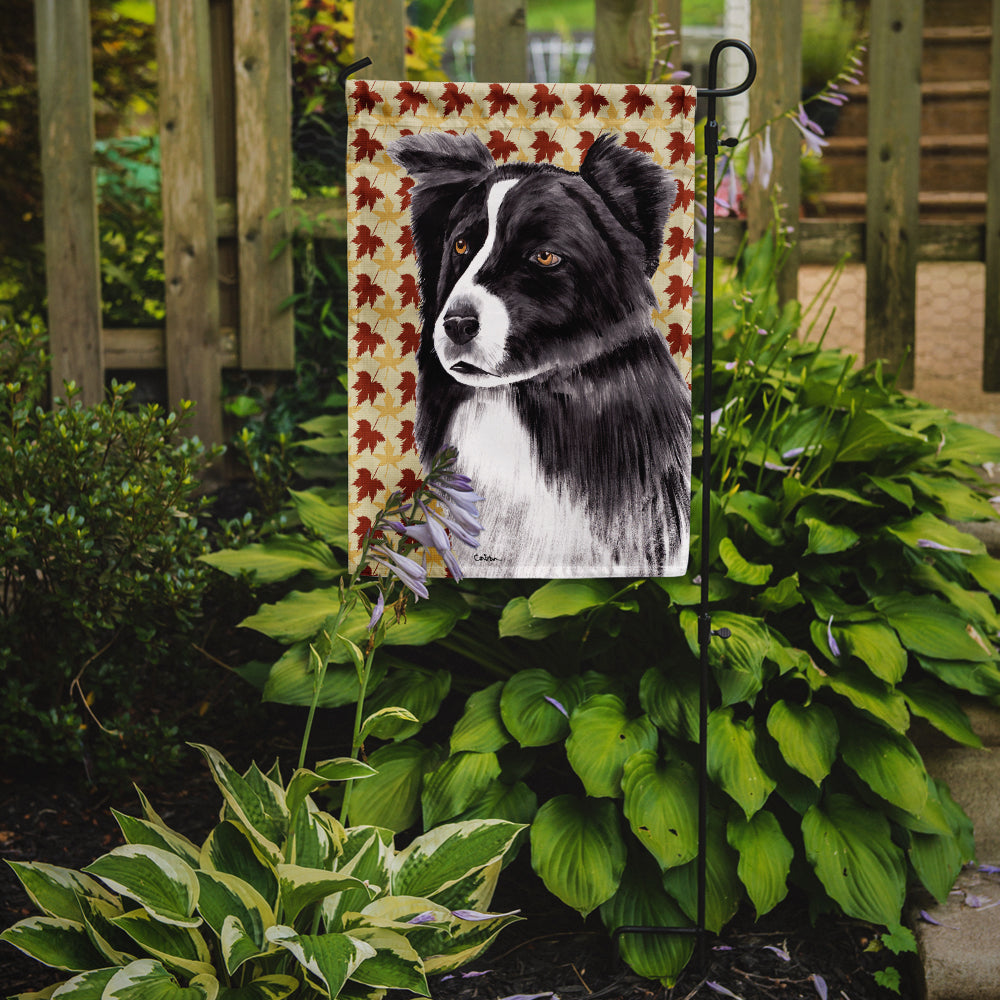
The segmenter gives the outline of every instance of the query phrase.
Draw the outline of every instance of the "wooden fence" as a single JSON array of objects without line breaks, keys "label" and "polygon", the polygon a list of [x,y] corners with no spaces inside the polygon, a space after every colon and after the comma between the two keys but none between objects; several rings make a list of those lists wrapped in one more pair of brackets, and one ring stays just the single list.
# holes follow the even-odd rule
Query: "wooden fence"
[{"label": "wooden fence", "polygon": [[[87,0],[36,0],[53,385],[74,379],[88,402],[101,398],[107,369],[166,369],[169,401],[188,398],[198,402],[196,432],[206,441],[222,441],[221,369],[276,370],[293,367],[293,317],[282,305],[292,291],[291,254],[280,248],[290,236],[291,172],[289,34],[289,0],[157,0],[157,19],[166,283],[166,328],[112,331],[101,326]],[[922,0],[871,0],[867,212],[865,221],[799,220],[797,210],[783,221],[797,232],[797,243],[780,281],[784,296],[795,295],[799,263],[836,262],[847,252],[867,269],[866,355],[897,363],[910,351],[902,379],[912,385],[917,261],[986,261],[984,389],[1000,391],[1000,48],[1000,0],[993,0],[988,192],[985,224],[919,221],[918,186]],[[802,0],[753,0],[751,33],[760,71],[750,94],[750,129],[799,102]],[[650,16],[681,24],[682,0],[595,0],[595,72],[599,82],[642,82],[648,73]],[[518,82],[527,78],[525,0],[474,0],[477,79]],[[758,235],[772,218],[771,199],[798,206],[800,136],[787,121],[774,131],[775,170],[768,190],[749,192],[746,223],[726,219],[716,243],[719,254],[731,253],[745,228]],[[370,56],[375,64],[361,75],[393,79],[405,78],[405,0],[356,0],[356,52]],[[342,200],[313,200],[298,207],[318,237],[343,238],[346,209]]]}]

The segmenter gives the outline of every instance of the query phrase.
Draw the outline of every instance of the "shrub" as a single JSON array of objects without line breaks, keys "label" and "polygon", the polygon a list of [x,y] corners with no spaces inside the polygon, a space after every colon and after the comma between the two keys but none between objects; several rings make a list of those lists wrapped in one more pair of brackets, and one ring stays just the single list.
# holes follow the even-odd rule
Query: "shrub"
[{"label": "shrub", "polygon": [[[190,662],[184,638],[196,625],[207,574],[196,558],[208,547],[197,517],[204,505],[193,498],[208,454],[201,444],[184,433],[188,405],[178,414],[165,414],[156,406],[129,409],[130,386],[113,385],[105,403],[83,407],[74,386],[67,385],[67,399],[43,410],[45,358],[40,351],[41,325],[0,323],[0,540],[0,668],[4,675],[0,732],[6,758],[62,763],[81,758],[98,769],[124,767],[145,755],[174,752],[175,732],[156,713],[154,677],[163,681]],[[143,718],[133,713],[133,700],[144,691]],[[159,727],[165,746],[149,740]]]}]

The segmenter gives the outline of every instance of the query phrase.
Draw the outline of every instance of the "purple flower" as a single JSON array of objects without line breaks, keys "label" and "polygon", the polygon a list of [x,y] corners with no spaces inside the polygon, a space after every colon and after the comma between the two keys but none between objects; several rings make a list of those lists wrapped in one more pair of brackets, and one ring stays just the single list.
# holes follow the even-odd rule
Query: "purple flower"
[{"label": "purple flower", "polygon": [[841,655],[841,650],[832,633],[832,625],[833,617],[832,613],[828,621],[827,633],[828,645],[833,656],[839,658]]},{"label": "purple flower", "polygon": [[818,156],[822,156],[822,149],[829,143],[821,137],[824,135],[822,128],[808,116],[800,102],[798,112],[794,117],[790,114],[793,124],[797,127],[801,134],[808,151]]},{"label": "purple flower", "polygon": [[758,137],[757,143],[751,145],[747,169],[747,177],[748,183],[753,184],[756,180],[763,189],[767,189],[770,185],[774,164],[774,156],[771,141],[771,128],[769,124],[765,129],[762,137]]},{"label": "purple flower", "polygon": [[367,627],[368,631],[372,631],[377,625],[383,615],[385,606],[384,595],[380,588],[378,592],[378,597]]},{"label": "purple flower", "polygon": [[410,919],[407,923],[417,925],[436,921],[436,914],[432,911],[425,911]]},{"label": "purple flower", "polygon": [[742,998],[727,988],[716,982],[708,981],[704,984],[711,990],[724,996],[735,998],[735,1000],[742,1000]]},{"label": "purple flower", "polygon": [[462,579],[463,574],[452,552],[450,542],[444,529],[438,520],[434,519],[425,506],[421,504],[427,516],[425,523],[407,525],[400,522],[392,522],[390,526],[425,549],[435,549],[441,556],[454,579],[458,580]]},{"label": "purple flower", "polygon": [[428,598],[429,594],[426,587],[426,569],[414,560],[390,549],[383,545],[372,545],[369,550],[372,560],[387,569],[418,597]]},{"label": "purple flower", "polygon": [[784,961],[789,963],[790,959],[790,954],[786,949],[772,945],[765,945],[763,950],[768,950],[772,952]]},{"label": "purple flower", "polygon": [[929,539],[920,538],[916,542],[918,547],[971,555],[971,550],[948,546]]},{"label": "purple flower", "polygon": [[551,696],[545,695],[544,700],[548,702],[556,708],[561,713],[568,718],[569,714],[566,709],[558,700]]},{"label": "purple flower", "polygon": [[521,910],[516,910],[505,913],[488,913],[465,909],[451,910],[452,915],[462,920],[473,922],[485,921],[500,917],[513,916],[518,914]]},{"label": "purple flower", "polygon": [[821,1000],[827,1000],[828,996],[828,988],[824,978],[817,974],[813,974],[810,978],[812,979],[814,987]]}]

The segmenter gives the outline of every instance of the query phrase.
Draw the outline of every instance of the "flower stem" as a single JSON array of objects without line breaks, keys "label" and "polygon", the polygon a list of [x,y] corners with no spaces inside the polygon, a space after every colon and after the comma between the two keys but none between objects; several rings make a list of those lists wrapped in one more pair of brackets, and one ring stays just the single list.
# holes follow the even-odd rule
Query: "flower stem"
[{"label": "flower stem", "polygon": [[[364,704],[376,647],[374,643],[370,642],[366,654],[363,668],[359,683],[359,693],[356,707],[352,737],[351,756],[358,759],[363,743],[362,729],[364,718]],[[346,827],[348,820],[348,814],[353,782],[349,781],[345,786],[340,815],[340,823]]]}]

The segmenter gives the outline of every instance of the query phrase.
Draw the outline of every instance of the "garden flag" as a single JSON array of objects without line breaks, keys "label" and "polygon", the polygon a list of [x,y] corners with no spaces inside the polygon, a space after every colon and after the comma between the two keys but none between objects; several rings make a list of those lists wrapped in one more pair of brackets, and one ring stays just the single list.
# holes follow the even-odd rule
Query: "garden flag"
[{"label": "garden flag", "polygon": [[449,448],[457,452],[456,470],[472,479],[483,527],[477,548],[454,539],[455,559],[467,576],[538,577],[671,576],[687,570],[690,509],[690,363],[694,214],[694,89],[675,85],[507,84],[353,81],[349,85],[348,201],[350,520],[352,564],[358,559],[364,535],[391,491],[412,492],[437,455]]}]

